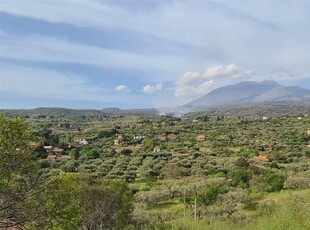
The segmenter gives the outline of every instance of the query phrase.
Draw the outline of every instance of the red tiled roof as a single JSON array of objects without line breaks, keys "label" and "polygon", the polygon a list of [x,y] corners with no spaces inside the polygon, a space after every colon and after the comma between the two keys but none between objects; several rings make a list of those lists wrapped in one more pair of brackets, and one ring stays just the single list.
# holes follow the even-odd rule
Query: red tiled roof
[{"label": "red tiled roof", "polygon": [[54,152],[59,153],[63,152],[63,149],[59,148],[54,148]]},{"label": "red tiled roof", "polygon": [[260,161],[268,162],[271,160],[266,156],[254,156],[254,158],[252,159]]}]

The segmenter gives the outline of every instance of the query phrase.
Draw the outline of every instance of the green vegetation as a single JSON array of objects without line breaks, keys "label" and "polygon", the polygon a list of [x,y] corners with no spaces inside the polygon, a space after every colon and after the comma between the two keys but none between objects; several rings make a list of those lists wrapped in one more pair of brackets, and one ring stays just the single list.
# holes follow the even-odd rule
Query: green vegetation
[{"label": "green vegetation", "polygon": [[229,116],[227,111],[220,115],[198,113],[179,118],[167,116],[139,116],[124,114],[118,115],[78,114],[80,113],[50,117],[23,115],[25,120],[0,115],[0,228],[16,227],[30,229],[204,229],[309,229],[310,166],[309,149],[310,139],[309,130],[310,118],[301,113],[295,116],[274,116],[267,118],[248,116]]}]

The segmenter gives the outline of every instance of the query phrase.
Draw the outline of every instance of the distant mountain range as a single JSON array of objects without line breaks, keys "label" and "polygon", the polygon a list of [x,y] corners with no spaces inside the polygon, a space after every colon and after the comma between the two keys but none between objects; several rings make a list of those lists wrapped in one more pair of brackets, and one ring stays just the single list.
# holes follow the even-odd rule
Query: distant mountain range
[{"label": "distant mountain range", "polygon": [[281,85],[274,81],[264,81],[260,82],[250,81],[245,81],[239,83],[218,88],[195,100],[185,105],[184,107],[202,107],[235,106],[256,104],[267,103],[286,103],[290,102],[295,103],[310,103],[310,90],[302,88],[298,86],[292,86],[286,87]]},{"label": "distant mountain range", "polygon": [[229,116],[235,115],[248,116],[267,114],[273,115],[278,114],[282,115],[303,114],[307,114],[310,109],[310,90],[295,86],[286,87],[281,85],[274,81],[264,81],[260,82],[250,81],[245,81],[239,83],[218,88],[195,100],[185,105],[176,107],[164,108],[127,109],[111,108],[106,108],[101,110],[87,109],[47,108],[25,109],[0,109],[0,112],[5,112],[11,116],[32,117],[62,117],[66,116],[91,117],[132,116],[142,116],[146,117],[151,116],[162,115],[181,116],[187,113],[194,112],[209,112],[209,115],[216,115],[225,114]]}]

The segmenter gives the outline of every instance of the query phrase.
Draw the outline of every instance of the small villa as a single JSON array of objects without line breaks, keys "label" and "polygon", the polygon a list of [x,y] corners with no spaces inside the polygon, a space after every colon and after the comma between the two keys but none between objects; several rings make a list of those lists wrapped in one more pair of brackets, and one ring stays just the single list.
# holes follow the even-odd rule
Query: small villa
[{"label": "small villa", "polygon": [[272,149],[270,146],[264,146],[263,149],[265,152],[269,152],[273,150]]},{"label": "small villa", "polygon": [[30,142],[29,145],[30,147],[35,149],[36,148],[38,147],[38,144],[34,142]]},{"label": "small villa", "polygon": [[121,134],[116,134],[117,139],[121,140],[123,137],[123,135]]},{"label": "small villa", "polygon": [[270,158],[269,160],[268,156],[264,156],[260,155],[258,156],[254,156],[253,160],[266,162],[270,162]]},{"label": "small villa", "polygon": [[205,135],[198,135],[197,137],[196,135],[196,140],[199,141],[204,141],[205,139]]},{"label": "small villa", "polygon": [[136,141],[140,141],[144,139],[144,136],[140,135],[136,135],[135,137],[134,135],[134,140]]},{"label": "small villa", "polygon": [[153,152],[160,152],[160,150],[161,150],[159,146],[155,146],[157,147],[154,147]]},{"label": "small villa", "polygon": [[116,145],[117,146],[121,144],[121,140],[119,139],[115,139],[114,141],[114,145]]},{"label": "small villa", "polygon": [[54,148],[53,151],[55,154],[59,154],[63,152],[63,149],[61,148]]},{"label": "small villa", "polygon": [[86,141],[86,138],[80,137],[78,137],[74,139],[74,142],[81,143],[79,142]]},{"label": "small villa", "polygon": [[174,134],[170,134],[166,137],[169,139],[176,139],[178,137]]}]

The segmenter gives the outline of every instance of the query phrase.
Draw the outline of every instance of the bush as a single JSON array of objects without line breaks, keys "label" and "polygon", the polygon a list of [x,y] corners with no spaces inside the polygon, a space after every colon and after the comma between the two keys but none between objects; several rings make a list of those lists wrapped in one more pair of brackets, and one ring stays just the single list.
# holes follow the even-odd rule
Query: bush
[{"label": "bush", "polygon": [[246,188],[248,187],[248,183],[249,177],[247,170],[243,169],[238,169],[234,171],[233,171],[228,174],[228,178],[232,179],[231,184],[233,187]]},{"label": "bush", "polygon": [[291,176],[293,177],[288,177],[284,183],[284,188],[299,189],[309,189],[310,187],[310,178],[303,177]]},{"label": "bush", "polygon": [[210,205],[215,203],[219,195],[222,191],[219,185],[214,185],[215,184],[208,186],[208,187],[198,194],[197,199],[198,203],[199,203],[206,206]]}]

